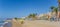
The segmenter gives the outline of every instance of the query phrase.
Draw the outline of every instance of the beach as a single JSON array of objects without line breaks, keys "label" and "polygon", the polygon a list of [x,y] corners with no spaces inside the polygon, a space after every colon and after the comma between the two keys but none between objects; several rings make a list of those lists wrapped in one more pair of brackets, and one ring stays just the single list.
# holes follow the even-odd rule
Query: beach
[{"label": "beach", "polygon": [[31,21],[26,20],[25,19],[24,24],[17,24],[21,22],[18,22],[14,23],[15,26],[12,27],[18,27],[16,26],[21,27],[60,27],[60,22],[53,22],[55,21],[52,22],[43,20],[39,20]]}]

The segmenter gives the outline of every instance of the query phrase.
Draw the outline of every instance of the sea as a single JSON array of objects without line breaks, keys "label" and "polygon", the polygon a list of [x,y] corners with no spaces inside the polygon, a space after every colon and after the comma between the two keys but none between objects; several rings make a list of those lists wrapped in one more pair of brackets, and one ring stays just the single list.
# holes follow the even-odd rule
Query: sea
[{"label": "sea", "polygon": [[3,26],[6,19],[7,18],[0,18],[0,27]]},{"label": "sea", "polygon": [[12,20],[9,18],[0,18],[0,27],[5,27],[3,26],[11,27],[12,25],[12,23],[10,22],[7,23],[6,20]]},{"label": "sea", "polygon": [[5,21],[0,21],[0,27],[3,26]]}]

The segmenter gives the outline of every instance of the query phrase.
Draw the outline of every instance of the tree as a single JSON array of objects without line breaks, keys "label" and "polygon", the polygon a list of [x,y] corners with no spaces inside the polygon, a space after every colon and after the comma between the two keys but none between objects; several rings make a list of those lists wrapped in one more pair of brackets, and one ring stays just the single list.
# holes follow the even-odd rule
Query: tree
[{"label": "tree", "polygon": [[55,8],[54,10],[56,14],[56,18],[57,18],[58,12],[58,8]]},{"label": "tree", "polygon": [[53,6],[50,7],[52,13],[51,14],[54,12],[55,11],[53,11],[55,7]]},{"label": "tree", "polygon": [[36,15],[38,14],[33,14],[35,13],[28,15],[28,18],[32,18],[34,21],[36,19]]},{"label": "tree", "polygon": [[54,11],[57,15],[58,13],[58,8],[53,6],[51,8],[53,14]]},{"label": "tree", "polygon": [[17,20],[17,17],[15,17],[15,20]]},{"label": "tree", "polygon": [[51,9],[52,13],[56,12],[55,13],[57,19],[58,12],[58,8],[53,6],[52,5]]}]

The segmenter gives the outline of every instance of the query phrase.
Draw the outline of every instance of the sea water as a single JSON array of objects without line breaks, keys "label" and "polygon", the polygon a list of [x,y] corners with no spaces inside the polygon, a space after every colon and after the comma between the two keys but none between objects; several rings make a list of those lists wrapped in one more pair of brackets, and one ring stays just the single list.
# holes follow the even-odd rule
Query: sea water
[{"label": "sea water", "polygon": [[[12,23],[10,22],[6,23],[8,22],[6,22],[7,18],[0,18],[0,27],[3,27],[7,25],[7,27],[11,27],[12,25]],[[10,18],[7,19],[10,20]]]},{"label": "sea water", "polygon": [[6,19],[7,18],[0,18],[0,25],[1,27],[4,23]]},{"label": "sea water", "polygon": [[5,21],[0,20],[0,27],[3,26],[3,25]]}]

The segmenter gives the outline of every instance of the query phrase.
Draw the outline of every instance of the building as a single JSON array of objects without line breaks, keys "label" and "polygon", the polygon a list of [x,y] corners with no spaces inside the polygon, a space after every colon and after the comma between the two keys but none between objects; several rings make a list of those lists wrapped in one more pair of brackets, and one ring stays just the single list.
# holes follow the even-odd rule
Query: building
[{"label": "building", "polygon": [[58,11],[59,11],[58,14],[58,18],[60,18],[60,0],[58,0],[58,8],[59,6]]}]

